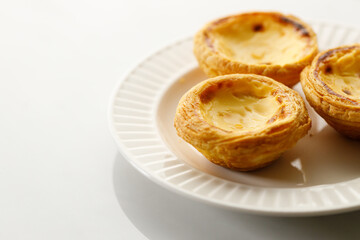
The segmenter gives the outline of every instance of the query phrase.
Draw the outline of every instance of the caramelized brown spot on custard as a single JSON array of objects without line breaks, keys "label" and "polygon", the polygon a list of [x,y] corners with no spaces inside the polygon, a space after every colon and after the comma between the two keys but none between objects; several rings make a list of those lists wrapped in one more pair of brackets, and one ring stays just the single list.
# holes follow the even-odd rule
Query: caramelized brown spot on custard
[{"label": "caramelized brown spot on custard", "polygon": [[333,53],[337,51],[336,49],[329,51],[325,53],[318,58],[317,64],[318,66],[320,62],[322,62],[327,58],[333,54]]},{"label": "caramelized brown spot on custard", "polygon": [[[321,62],[326,63],[326,59],[332,55],[333,54],[339,51],[347,51],[356,48],[356,46],[351,46],[349,47],[334,49],[324,53],[324,54],[319,57],[316,63],[316,66],[313,74],[316,80],[320,82],[328,93],[336,96],[342,100],[349,103],[356,105],[360,105],[355,101],[337,93],[332,89],[324,82],[321,80],[319,76],[320,66]],[[327,66],[325,69],[325,73],[329,73],[326,71],[331,70],[332,72],[332,69],[327,69]],[[344,90],[342,91],[347,94]],[[347,95],[351,95],[351,93]]]},{"label": "caramelized brown spot on custard", "polygon": [[252,29],[253,29],[254,32],[257,32],[264,31],[264,26],[261,24],[255,24]]},{"label": "caramelized brown spot on custard", "polygon": [[280,22],[293,25],[296,30],[301,33],[301,35],[305,37],[309,37],[310,35],[310,34],[306,28],[304,26],[297,22],[289,18],[282,16],[280,18]]},{"label": "caramelized brown spot on custard", "polygon": [[353,100],[343,96],[333,91],[334,90],[330,88],[327,84],[322,81],[321,80],[322,85],[323,85],[327,92],[338,97],[343,100],[349,102],[353,104],[358,105],[358,103],[357,102]]},{"label": "caramelized brown spot on custard", "polygon": [[230,88],[233,87],[234,83],[230,81],[226,83],[226,87]]},{"label": "caramelized brown spot on custard", "polygon": [[218,86],[214,85],[213,85],[209,87],[203,91],[200,95],[200,101],[204,104],[205,104],[211,101],[215,96],[216,91],[218,88]]},{"label": "caramelized brown spot on custard", "polygon": [[339,51],[345,50],[346,51],[354,49],[357,46],[352,46],[348,47],[336,49],[331,50],[326,52],[318,58],[317,63],[315,64],[319,65],[321,61],[322,62],[327,58],[333,54]]},{"label": "caramelized brown spot on custard", "polygon": [[332,73],[332,67],[331,66],[327,66],[325,69],[325,73],[329,74]]},{"label": "caramelized brown spot on custard", "polygon": [[351,91],[346,89],[341,90],[346,94],[348,95],[352,95]]}]

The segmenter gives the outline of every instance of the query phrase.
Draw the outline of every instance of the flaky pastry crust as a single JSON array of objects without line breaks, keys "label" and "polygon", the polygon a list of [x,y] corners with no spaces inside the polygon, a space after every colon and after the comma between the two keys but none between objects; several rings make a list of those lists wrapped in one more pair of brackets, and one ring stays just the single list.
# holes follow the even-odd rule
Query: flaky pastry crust
[{"label": "flaky pastry crust", "polygon": [[174,123],[178,135],[193,146],[209,160],[214,163],[225,167],[242,171],[254,170],[265,166],[277,159],[284,151],[290,148],[307,133],[312,124],[303,101],[298,93],[284,85],[267,77],[251,74],[231,74],[208,79],[198,84],[188,91],[181,99],[177,108]]},{"label": "flaky pastry crust", "polygon": [[319,53],[314,59],[311,65],[305,68],[301,74],[301,83],[306,97],[309,103],[322,118],[332,127],[342,134],[355,139],[360,139],[360,44],[353,44],[355,45],[342,46]]},{"label": "flaky pastry crust", "polygon": [[250,73],[264,75],[283,83],[288,86],[292,86],[299,81],[301,71],[305,66],[309,65],[318,52],[316,35],[310,26],[296,17],[275,12],[251,12],[227,17],[219,19],[208,24],[201,30],[196,35],[194,39],[194,53],[198,61],[200,68],[210,77],[228,74],[241,73]]}]

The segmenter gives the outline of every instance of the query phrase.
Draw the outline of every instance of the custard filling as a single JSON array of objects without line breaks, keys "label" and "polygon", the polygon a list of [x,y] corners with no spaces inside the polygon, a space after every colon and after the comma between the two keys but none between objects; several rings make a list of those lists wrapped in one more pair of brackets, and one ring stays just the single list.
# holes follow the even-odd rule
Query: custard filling
[{"label": "custard filling", "polygon": [[326,62],[322,62],[319,67],[321,80],[335,92],[341,95],[344,95],[350,98],[356,99],[360,98],[360,48],[355,48],[350,51],[344,52],[338,52],[329,57]]},{"label": "custard filling", "polygon": [[245,93],[234,92],[229,89],[218,90],[212,100],[207,103],[202,105],[201,111],[206,121],[219,128],[230,131],[250,131],[260,127],[264,127],[275,114],[278,110],[280,106],[275,97],[269,94],[265,96],[261,96],[249,95]]},{"label": "custard filling", "polygon": [[299,61],[307,54],[308,41],[291,25],[285,25],[270,19],[264,19],[259,23],[251,21],[246,21],[234,23],[226,26],[220,26],[214,29],[212,33],[214,36],[215,46],[218,51],[228,57],[237,61],[249,64],[282,65]]}]

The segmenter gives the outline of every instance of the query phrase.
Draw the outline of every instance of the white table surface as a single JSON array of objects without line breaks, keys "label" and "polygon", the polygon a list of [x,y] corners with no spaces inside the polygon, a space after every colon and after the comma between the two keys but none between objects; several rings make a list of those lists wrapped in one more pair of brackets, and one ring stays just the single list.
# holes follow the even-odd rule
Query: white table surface
[{"label": "white table surface", "polygon": [[0,2],[0,110],[0,239],[151,239],[311,239],[354,239],[360,235],[360,211],[340,215],[306,218],[286,218],[255,216],[221,209],[179,196],[156,185],[138,172],[121,156],[108,130],[107,109],[111,92],[124,73],[148,54],[182,37],[191,35],[208,21],[226,15],[251,10],[274,10],[293,14],[305,19],[316,19],[355,25],[359,22],[360,0],[317,1],[313,0],[289,1],[243,1],[239,0],[201,1],[90,0],[42,1],[15,0]]}]

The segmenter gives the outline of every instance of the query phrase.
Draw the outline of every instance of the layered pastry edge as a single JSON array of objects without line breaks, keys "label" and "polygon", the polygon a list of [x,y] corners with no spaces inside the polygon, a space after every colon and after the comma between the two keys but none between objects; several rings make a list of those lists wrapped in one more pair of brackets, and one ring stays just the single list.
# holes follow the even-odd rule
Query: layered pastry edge
[{"label": "layered pastry edge", "polygon": [[[208,24],[201,30],[196,35],[194,39],[194,53],[199,63],[200,67],[207,75],[211,77],[228,74],[239,73],[252,73],[267,76],[283,83],[288,86],[292,86],[299,81],[299,76],[302,69],[309,64],[318,52],[316,35],[310,26],[295,17],[290,15],[286,15],[276,12],[252,12],[227,17],[214,21]],[[305,44],[304,48],[296,51],[294,49],[291,54],[299,54],[298,59],[291,60],[286,63],[281,63],[271,62],[274,58],[270,54],[262,52],[255,52],[261,50],[261,45],[267,33],[273,30],[274,34],[279,34],[284,32],[288,34],[283,37],[273,39],[269,38],[270,44],[266,49],[270,52],[287,44],[290,49],[295,44],[289,44],[289,37],[299,40],[298,43]],[[255,58],[259,56],[263,56],[263,62],[253,62],[249,59],[240,60],[229,56],[221,48],[225,49],[226,45],[236,46],[240,50],[253,49]],[[235,35],[234,43],[222,44],[224,47],[218,47],[222,45],[218,43],[223,36],[227,36],[231,39],[232,35],[238,34],[238,40]],[[282,41],[281,44],[276,45],[276,40]],[[242,46],[243,43],[250,44],[251,47],[247,46]],[[240,31],[244,28],[247,31]],[[243,56],[247,54],[237,54]]]},{"label": "layered pastry edge", "polygon": [[[214,163],[229,168],[244,171],[254,170],[267,165],[275,160],[286,150],[290,148],[310,130],[311,122],[302,99],[295,91],[267,77],[250,74],[233,74],[209,79],[198,84],[188,91],[180,100],[175,116],[174,124],[178,135],[193,146],[209,160]],[[233,91],[236,95],[233,100],[238,103],[245,102],[244,108],[259,107],[256,103],[256,97],[260,101],[267,97],[271,103],[276,105],[273,110],[263,109],[258,109],[259,113],[264,110],[267,119],[263,119],[256,124],[249,123],[241,124],[240,129],[231,129],[222,126],[211,120],[204,114],[204,110],[211,101],[216,102],[218,97],[227,91]],[[227,103],[232,98],[229,93],[223,94]],[[241,106],[236,109],[242,114]],[[260,92],[255,91],[260,88]]]},{"label": "layered pastry edge", "polygon": [[360,44],[355,44],[351,45],[341,46],[321,52],[314,59],[311,65],[307,66],[301,74],[301,84],[307,100],[317,113],[327,121],[329,125],[333,127],[341,133],[349,137],[359,139],[360,137]]}]

